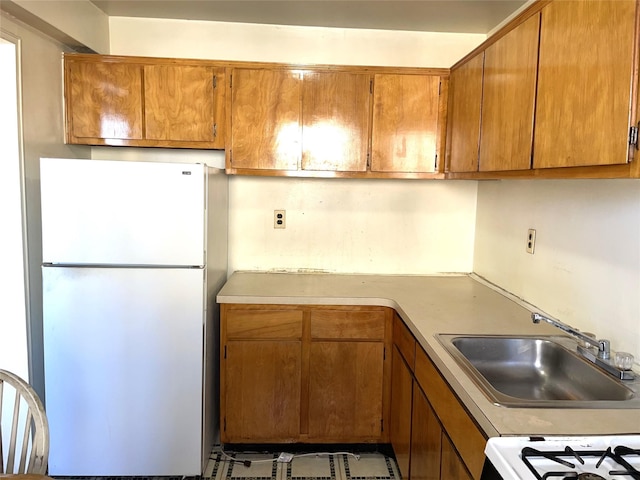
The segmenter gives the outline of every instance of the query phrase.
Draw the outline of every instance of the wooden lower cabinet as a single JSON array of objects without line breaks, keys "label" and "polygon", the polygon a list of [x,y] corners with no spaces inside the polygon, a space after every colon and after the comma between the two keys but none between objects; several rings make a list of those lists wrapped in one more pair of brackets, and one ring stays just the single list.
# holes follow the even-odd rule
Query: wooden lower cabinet
[{"label": "wooden lower cabinet", "polygon": [[392,310],[382,307],[346,307],[254,305],[223,305],[221,309],[221,442],[229,443],[387,443],[388,435],[383,428],[388,415],[390,391],[391,356],[385,353],[390,350]]},{"label": "wooden lower cabinet", "polygon": [[309,373],[309,437],[337,443],[354,439],[375,441],[380,438],[382,432],[383,410],[383,368],[384,346],[383,342],[312,342],[310,352]]},{"label": "wooden lower cabinet", "polygon": [[451,440],[444,434],[442,435],[441,458],[441,479],[454,480],[472,480],[471,476],[466,469],[463,462],[455,450]]},{"label": "wooden lower cabinet", "polygon": [[410,478],[416,480],[432,480],[449,479],[449,477],[441,476],[441,459],[442,429],[436,417],[423,392],[416,385],[413,396],[413,417],[411,435],[411,471]]},{"label": "wooden lower cabinet", "polygon": [[298,437],[300,427],[301,355],[301,341],[251,341],[228,341],[226,348],[226,377],[225,388],[227,411],[224,427],[229,442],[256,441],[254,442],[293,441]]},{"label": "wooden lower cabinet", "polygon": [[484,448],[487,440],[437,369],[426,353],[422,348],[417,348],[416,356],[415,375],[416,381],[420,385],[447,435],[452,441],[456,449],[473,478],[478,479],[481,474],[484,463]]},{"label": "wooden lower cabinet", "polygon": [[423,349],[416,345],[415,339],[399,317],[395,314],[393,329],[393,345],[392,386],[390,420],[390,439],[403,480],[479,480],[482,471],[486,439],[431,361]]},{"label": "wooden lower cabinet", "polygon": [[478,480],[482,471],[486,439],[425,352],[397,314],[387,307],[352,306],[258,305],[222,304],[221,309],[221,364],[220,379],[221,443],[392,443],[403,480]]},{"label": "wooden lower cabinet", "polygon": [[403,480],[408,480],[409,476],[411,440],[412,412],[412,400],[414,385],[413,374],[403,359],[399,349],[394,345],[392,353],[391,396],[390,441],[394,451],[399,470]]}]

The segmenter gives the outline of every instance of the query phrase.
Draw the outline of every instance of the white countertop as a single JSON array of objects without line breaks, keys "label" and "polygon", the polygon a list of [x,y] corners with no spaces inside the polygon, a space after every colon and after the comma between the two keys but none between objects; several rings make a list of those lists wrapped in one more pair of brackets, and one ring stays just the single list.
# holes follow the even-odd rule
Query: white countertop
[{"label": "white countertop", "polygon": [[494,405],[463,371],[434,336],[440,333],[482,334],[520,334],[561,335],[561,331],[546,324],[533,325],[526,305],[467,275],[424,276],[319,274],[299,273],[264,273],[238,272],[233,274],[217,296],[218,303],[263,304],[346,305],[373,305],[390,307],[396,310],[468,410],[488,436],[509,435],[592,435],[640,433],[640,409],[571,409],[549,408],[507,408]]}]

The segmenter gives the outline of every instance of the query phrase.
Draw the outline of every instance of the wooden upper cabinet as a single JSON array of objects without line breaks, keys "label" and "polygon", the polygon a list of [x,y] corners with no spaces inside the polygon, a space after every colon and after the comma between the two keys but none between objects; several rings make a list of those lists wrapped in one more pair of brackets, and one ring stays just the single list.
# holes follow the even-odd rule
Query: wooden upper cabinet
[{"label": "wooden upper cabinet", "polygon": [[65,80],[67,127],[67,142],[72,143],[96,143],[101,138],[116,139],[141,139],[143,134],[142,81],[142,66],[137,64],[125,64],[102,62],[85,62],[67,61],[65,65]]},{"label": "wooden upper cabinet", "polygon": [[230,86],[230,122],[228,150],[228,167],[235,169],[297,170],[301,155],[301,116],[300,109],[301,87],[300,73],[289,70],[247,69],[238,68],[233,70]]},{"label": "wooden upper cabinet", "polygon": [[478,164],[483,74],[484,52],[481,52],[456,69],[451,71],[449,86],[449,98],[447,138],[447,164],[449,172],[477,172]]},{"label": "wooden upper cabinet", "polygon": [[224,101],[218,99],[216,89],[223,89],[224,70],[205,66],[175,65],[144,65],[145,138],[150,140],[216,143],[217,148],[224,148],[224,136],[222,130],[224,125],[223,114]]},{"label": "wooden upper cabinet", "polygon": [[194,64],[190,61],[159,59],[140,57],[126,57],[91,55],[65,55],[65,83],[67,134],[67,142],[76,144],[219,149],[224,148],[225,82],[224,68]]},{"label": "wooden upper cabinet", "polygon": [[439,97],[440,77],[427,75],[378,74],[374,75],[371,170],[378,172],[434,172],[436,168],[436,158],[438,143]]},{"label": "wooden upper cabinet", "polygon": [[634,58],[636,14],[636,2],[632,0],[583,1],[555,1],[542,8],[537,102],[534,147],[534,168],[622,164],[628,162],[630,116],[632,96],[630,92],[635,91],[634,76]]},{"label": "wooden upper cabinet", "polygon": [[367,165],[370,109],[370,75],[344,72],[305,72],[302,93],[302,170],[338,171],[366,171]]},{"label": "wooden upper cabinet", "polygon": [[479,171],[519,170],[531,168],[532,147],[540,17],[538,12],[485,50],[481,124],[481,133],[479,163]]}]

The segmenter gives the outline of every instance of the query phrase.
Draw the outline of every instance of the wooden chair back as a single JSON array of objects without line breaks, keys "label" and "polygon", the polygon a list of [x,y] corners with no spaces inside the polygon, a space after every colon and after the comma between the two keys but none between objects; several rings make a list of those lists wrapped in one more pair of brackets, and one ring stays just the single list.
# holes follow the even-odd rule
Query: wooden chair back
[{"label": "wooden chair back", "polygon": [[48,424],[43,404],[34,389],[20,377],[10,372],[0,369],[0,474],[45,474],[47,469],[49,446],[49,433]]}]

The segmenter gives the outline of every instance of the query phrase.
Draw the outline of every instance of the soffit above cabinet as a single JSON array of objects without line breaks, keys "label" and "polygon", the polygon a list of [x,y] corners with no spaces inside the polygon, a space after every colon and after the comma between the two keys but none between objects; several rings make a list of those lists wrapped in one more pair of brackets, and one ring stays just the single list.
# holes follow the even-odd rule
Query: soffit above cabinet
[{"label": "soffit above cabinet", "polygon": [[282,25],[415,31],[467,33],[487,33],[525,4],[525,0],[348,0],[244,0],[240,1],[218,0],[209,1],[195,0],[91,0],[95,5],[110,16],[161,18]]}]

